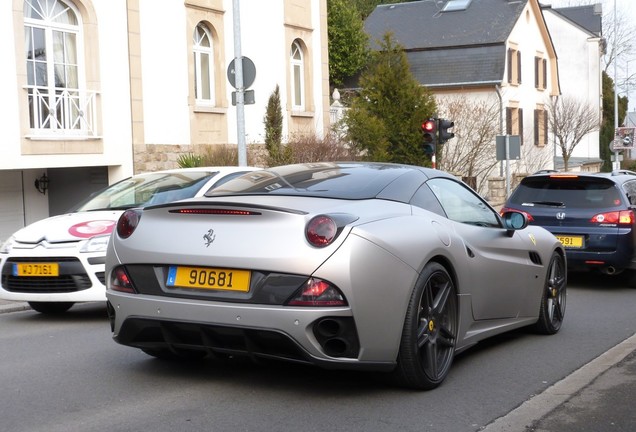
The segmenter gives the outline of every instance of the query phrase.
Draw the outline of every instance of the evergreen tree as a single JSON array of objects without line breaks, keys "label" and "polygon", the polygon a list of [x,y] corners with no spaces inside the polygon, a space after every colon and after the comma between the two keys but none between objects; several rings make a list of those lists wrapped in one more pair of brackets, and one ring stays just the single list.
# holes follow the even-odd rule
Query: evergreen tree
[{"label": "evergreen tree", "polygon": [[380,44],[380,50],[373,53],[369,66],[362,74],[360,80],[360,93],[353,101],[351,107],[346,114],[344,121],[347,127],[347,137],[354,146],[371,160],[384,160],[392,162],[425,165],[429,163],[429,159],[425,154],[422,144],[421,121],[432,116],[436,111],[435,99],[412,75],[405,53],[400,45],[396,43],[391,34],[386,34]]},{"label": "evergreen tree", "polygon": [[328,39],[330,83],[332,87],[340,87],[346,79],[356,75],[366,63],[368,56],[368,37],[364,30],[363,20],[354,3],[347,0],[328,0]]},{"label": "evergreen tree", "polygon": [[[602,74],[603,110],[603,123],[600,132],[600,156],[604,161],[601,171],[608,172],[612,170],[612,166],[611,157],[613,154],[608,145],[613,141],[615,134],[615,103],[614,82],[605,71]],[[618,126],[623,125],[626,117],[628,100],[624,97],[619,96],[618,100],[619,104],[618,115],[619,119]]]},{"label": "evergreen tree", "polygon": [[283,115],[280,100],[279,86],[277,84],[275,89],[269,97],[264,118],[265,134],[265,143],[269,158],[270,165],[275,165],[286,162],[287,152],[282,145]]}]

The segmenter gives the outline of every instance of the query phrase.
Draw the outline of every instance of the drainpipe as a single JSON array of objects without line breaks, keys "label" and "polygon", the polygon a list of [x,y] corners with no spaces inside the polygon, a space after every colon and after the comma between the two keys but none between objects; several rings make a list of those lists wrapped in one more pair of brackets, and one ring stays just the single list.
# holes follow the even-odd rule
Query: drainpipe
[{"label": "drainpipe", "polygon": [[[499,99],[499,105],[500,109],[499,110],[500,113],[499,118],[500,116],[499,122],[500,134],[503,135],[503,101],[501,93],[501,88],[499,84],[496,84],[495,87],[496,93]],[[501,178],[503,175],[503,161],[500,161],[500,175]]]}]

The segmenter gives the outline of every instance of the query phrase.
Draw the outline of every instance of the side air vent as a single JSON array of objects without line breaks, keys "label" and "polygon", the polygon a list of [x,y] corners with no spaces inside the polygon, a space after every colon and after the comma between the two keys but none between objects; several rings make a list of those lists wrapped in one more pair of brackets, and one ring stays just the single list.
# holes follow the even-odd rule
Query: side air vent
[{"label": "side air vent", "polygon": [[542,265],[542,261],[540,256],[537,252],[531,251],[529,251],[529,257],[532,262],[533,263],[540,266]]}]

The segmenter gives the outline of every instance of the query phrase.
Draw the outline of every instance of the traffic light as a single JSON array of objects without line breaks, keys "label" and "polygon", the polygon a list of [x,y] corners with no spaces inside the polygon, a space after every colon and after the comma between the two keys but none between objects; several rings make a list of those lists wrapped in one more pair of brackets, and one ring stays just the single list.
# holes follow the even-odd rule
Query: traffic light
[{"label": "traffic light", "polygon": [[431,155],[435,153],[435,147],[437,143],[437,120],[430,118],[423,121],[421,127],[423,135],[423,146],[425,154]]},{"label": "traffic light", "polygon": [[454,127],[454,122],[446,119],[439,119],[439,144],[442,144],[454,137],[454,133],[447,130]]}]

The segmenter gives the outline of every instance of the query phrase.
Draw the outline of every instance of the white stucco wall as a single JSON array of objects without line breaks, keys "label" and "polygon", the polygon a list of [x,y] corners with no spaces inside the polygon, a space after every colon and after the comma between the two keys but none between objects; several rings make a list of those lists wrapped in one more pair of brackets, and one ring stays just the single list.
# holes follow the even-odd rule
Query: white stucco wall
[{"label": "white stucco wall", "polygon": [[[502,96],[504,100],[504,106],[510,106],[509,101],[518,102],[518,107],[523,109],[523,125],[524,129],[522,155],[523,161],[515,164],[515,169],[525,172],[541,169],[553,168],[554,145],[550,137],[547,145],[540,147],[534,145],[534,112],[538,104],[543,104],[546,110],[550,99],[552,76],[548,58],[549,49],[537,23],[541,21],[541,17],[537,17],[530,6],[526,5],[518,21],[509,36],[508,43],[515,43],[517,48],[521,53],[521,85],[515,86],[506,84],[502,88]],[[548,60],[546,90],[539,90],[535,88],[535,66],[534,61],[536,55]]]},{"label": "white stucco wall", "polygon": [[126,0],[94,0],[94,6],[98,19],[99,58],[101,88],[99,88],[102,113],[102,133],[104,144],[104,155],[100,157],[101,165],[108,165],[117,169],[112,169],[108,180],[113,182],[128,176],[133,172],[131,152],[132,139],[129,62]]},{"label": "white stucco wall", "polygon": [[19,110],[6,107],[17,107],[21,92],[19,95],[16,80],[16,60],[15,49],[16,43],[15,38],[23,35],[14,31],[13,16],[11,12],[12,1],[3,1],[0,6],[0,55],[3,60],[3,64],[0,68],[0,92],[3,96],[3,104],[5,108],[0,116],[0,129],[2,133],[2,142],[0,162],[0,170],[12,169],[19,165],[20,153],[20,125]]},{"label": "white stucco wall", "polygon": [[[255,81],[249,89],[255,91],[255,104],[244,105],[246,143],[263,142],[264,136],[263,119],[268,99],[278,83],[280,89],[281,109],[286,110],[287,91],[286,80],[287,72],[285,67],[289,50],[285,45],[284,26],[280,25],[284,19],[284,9],[283,2],[265,2],[257,0],[241,0],[240,5],[240,20],[241,52],[242,56],[247,57],[253,61],[256,69]],[[227,11],[224,24],[227,31],[225,51],[228,58],[223,69],[225,73],[229,64],[235,56],[234,39],[234,23],[233,4],[232,0],[226,0],[224,4]],[[228,137],[231,143],[237,143],[237,125],[236,107],[228,104]],[[229,84],[227,90],[227,100],[231,102],[231,94],[235,89]],[[284,125],[284,131],[288,130],[285,118]],[[227,80],[227,75],[221,77]]]},{"label": "white stucco wall", "polygon": [[139,0],[140,18],[143,105],[145,144],[190,144],[190,129],[188,105],[188,61],[185,9],[182,1],[163,1],[160,8],[155,0]]},{"label": "white stucco wall", "polygon": [[[599,109],[599,122],[602,110],[601,56],[598,38],[566,19],[556,11],[549,9],[545,9],[544,14],[557,54],[562,95],[568,95],[576,97],[583,103],[587,103]],[[600,151],[599,144],[599,130],[588,134],[574,149],[572,157],[599,158]]]}]

